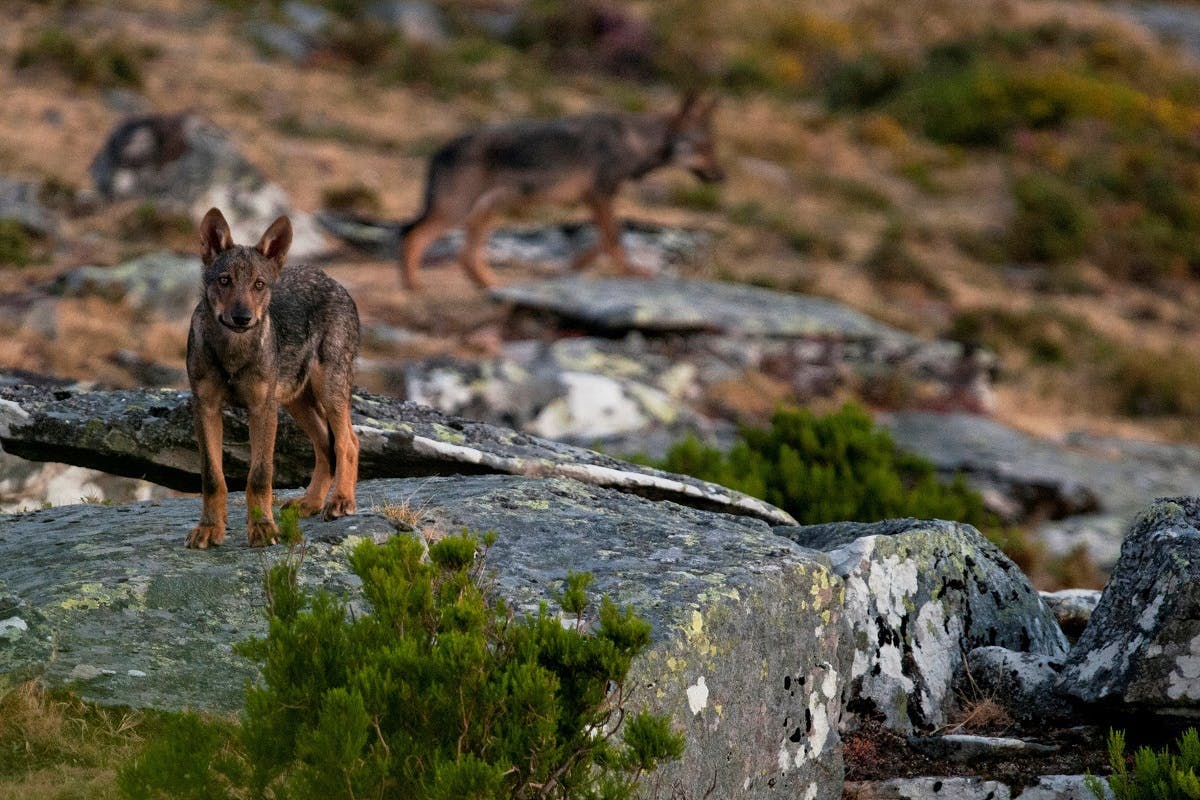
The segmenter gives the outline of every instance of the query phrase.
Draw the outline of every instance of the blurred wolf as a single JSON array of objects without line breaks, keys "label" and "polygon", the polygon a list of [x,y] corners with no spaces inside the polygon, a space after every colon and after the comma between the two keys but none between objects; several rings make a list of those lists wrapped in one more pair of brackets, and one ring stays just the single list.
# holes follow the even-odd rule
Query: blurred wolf
[{"label": "blurred wolf", "polygon": [[671,164],[686,168],[706,183],[720,182],[725,176],[715,157],[712,126],[715,98],[703,100],[689,93],[676,113],[614,113],[583,115],[543,121],[524,121],[470,131],[449,142],[430,159],[422,213],[402,228],[401,257],[405,287],[419,289],[418,270],[424,250],[449,227],[465,226],[467,237],[459,260],[469,276],[482,286],[494,285],[497,279],[481,255],[493,213],[501,207],[541,201],[585,204],[591,211],[598,229],[598,244],[577,256],[572,265],[579,270],[604,251],[623,274],[631,272],[619,240],[619,231],[612,207],[623,181],[640,178],[654,169]]},{"label": "blurred wolf", "polygon": [[272,482],[278,404],[282,403],[313,442],[316,466],[304,496],[290,502],[304,517],[323,510],[326,520],[354,513],[359,443],[350,421],[351,376],[359,344],[359,321],[354,301],[342,286],[317,269],[305,266],[282,268],[293,236],[288,217],[277,218],[254,247],[234,245],[226,218],[214,207],[205,216],[199,229],[203,246],[203,293],[192,318],[187,347],[187,371],[192,391],[196,433],[200,453],[203,504],[200,522],[187,537],[186,546],[200,548],[221,544],[225,537],[227,490],[222,468],[222,407],[225,402],[247,408],[249,420],[250,462],[246,494],[248,536],[251,546],[274,544],[279,536],[272,515]]}]

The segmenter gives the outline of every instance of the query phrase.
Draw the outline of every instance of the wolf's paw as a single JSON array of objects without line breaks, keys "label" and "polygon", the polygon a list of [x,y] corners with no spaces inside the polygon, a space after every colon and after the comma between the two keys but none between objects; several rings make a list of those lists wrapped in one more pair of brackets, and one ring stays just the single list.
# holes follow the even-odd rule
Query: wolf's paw
[{"label": "wolf's paw", "polygon": [[219,546],[225,538],[225,526],[216,524],[198,524],[189,534],[185,542],[187,548],[205,549],[210,546]]},{"label": "wolf's paw", "polygon": [[356,502],[353,496],[347,496],[335,494],[325,506],[323,515],[325,521],[329,521],[341,517],[355,514],[357,510]]},{"label": "wolf's paw", "polygon": [[295,509],[301,518],[311,517],[322,511],[322,506],[320,502],[312,503],[308,501],[307,497],[299,497],[286,502],[281,506],[282,510],[288,510]]},{"label": "wolf's paw", "polygon": [[248,538],[250,546],[259,547],[273,545],[278,542],[278,528],[272,520],[264,519],[248,522]]}]

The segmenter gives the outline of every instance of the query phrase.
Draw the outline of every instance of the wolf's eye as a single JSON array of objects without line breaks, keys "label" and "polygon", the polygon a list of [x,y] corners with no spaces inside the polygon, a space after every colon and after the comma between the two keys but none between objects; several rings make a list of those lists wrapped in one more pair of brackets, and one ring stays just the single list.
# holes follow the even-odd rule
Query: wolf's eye
[{"label": "wolf's eye", "polygon": [[231,283],[231,278],[227,275],[221,275],[218,279],[218,283],[223,286],[229,286]]},{"label": "wolf's eye", "polygon": [[253,285],[255,290],[261,290],[266,286],[265,282],[261,279],[257,279]]}]

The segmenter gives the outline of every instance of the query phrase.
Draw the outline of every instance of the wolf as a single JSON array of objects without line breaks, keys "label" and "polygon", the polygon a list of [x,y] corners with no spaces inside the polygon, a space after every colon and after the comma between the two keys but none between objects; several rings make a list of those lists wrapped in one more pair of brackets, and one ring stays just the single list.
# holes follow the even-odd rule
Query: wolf
[{"label": "wolf", "polygon": [[429,163],[423,209],[417,218],[401,227],[400,255],[404,285],[411,290],[419,289],[418,268],[425,249],[450,227],[463,226],[467,237],[459,261],[470,277],[481,286],[496,285],[496,277],[481,255],[493,214],[502,207],[545,201],[585,204],[591,212],[598,230],[598,244],[573,258],[573,267],[580,270],[604,251],[624,275],[631,271],[620,242],[613,204],[622,183],[669,164],[687,168],[704,183],[722,182],[725,175],[716,158],[712,122],[716,99],[687,94],[676,113],[600,113],[539,121],[522,121],[500,126],[486,127],[460,135],[434,154]]},{"label": "wolf", "polygon": [[222,406],[227,403],[246,408],[249,416],[250,462],[246,493],[248,538],[251,546],[274,544],[279,538],[272,511],[272,483],[278,404],[286,408],[313,443],[316,467],[303,497],[287,502],[304,517],[322,511],[326,520],[355,513],[359,442],[351,423],[350,406],[352,373],[361,337],[355,301],[341,285],[314,267],[284,265],[293,234],[290,220],[284,215],[271,224],[254,247],[234,244],[227,221],[217,208],[209,210],[200,224],[203,293],[191,319],[186,358],[200,458],[203,506],[200,521],[185,540],[189,549],[220,545],[225,537],[227,490],[222,467]]}]

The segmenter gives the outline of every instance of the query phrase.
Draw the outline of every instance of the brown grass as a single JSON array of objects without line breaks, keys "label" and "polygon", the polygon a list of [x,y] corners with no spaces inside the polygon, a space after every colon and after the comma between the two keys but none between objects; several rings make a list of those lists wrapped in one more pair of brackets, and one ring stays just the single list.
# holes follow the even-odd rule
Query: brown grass
[{"label": "brown grass", "polygon": [[31,681],[20,685],[0,698],[0,800],[49,800],[53,798],[96,800],[119,797],[115,782],[116,768],[136,754],[143,745],[146,717],[140,712],[94,706],[59,693],[50,694],[37,682]]}]

